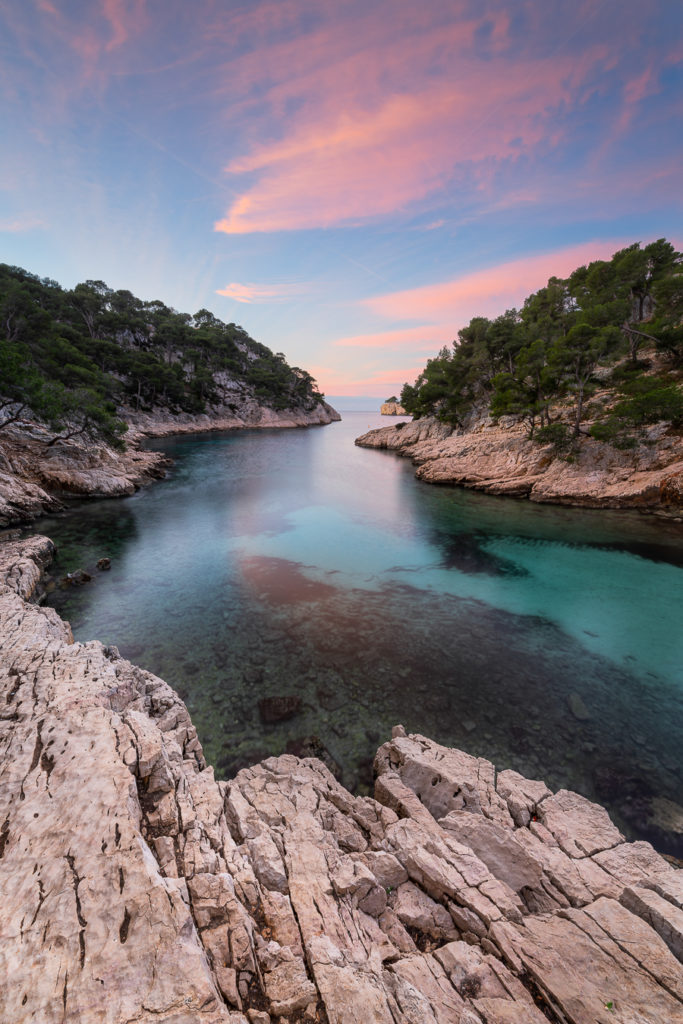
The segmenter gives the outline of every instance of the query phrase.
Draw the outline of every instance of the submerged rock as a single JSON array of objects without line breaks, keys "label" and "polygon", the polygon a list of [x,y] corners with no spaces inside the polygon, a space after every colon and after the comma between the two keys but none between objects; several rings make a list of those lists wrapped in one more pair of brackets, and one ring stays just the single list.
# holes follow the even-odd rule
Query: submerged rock
[{"label": "submerged rock", "polygon": [[568,705],[574,717],[579,721],[584,722],[590,720],[591,716],[583,700],[579,694],[575,693],[571,693],[568,697]]},{"label": "submerged rock", "polygon": [[[0,989],[0,1020],[18,1024],[59,1022],[257,1024],[307,1021],[334,1024],[590,1024],[683,1022],[683,875],[644,842],[627,843],[601,807],[570,791],[551,792],[544,784],[398,728],[376,754],[375,798],[351,796],[318,758],[283,755],[243,769],[230,783],[215,781],[183,702],[165,682],[122,659],[115,647],[76,643],[56,612],[29,603],[53,548],[44,537],[0,546],[0,772],[1,954],[6,982]],[[316,750],[321,740],[308,736],[300,744]],[[659,817],[679,821],[668,805]]]},{"label": "submerged rock", "polygon": [[288,720],[294,717],[300,712],[302,704],[301,696],[296,695],[282,695],[278,696],[272,696],[263,698],[258,701],[259,712],[262,722],[269,724]]},{"label": "submerged rock", "polygon": [[321,761],[337,780],[342,779],[342,770],[320,738],[316,735],[309,735],[288,741],[286,749],[288,754],[292,754],[300,758],[316,758]]},{"label": "submerged rock", "polygon": [[61,580],[60,583],[62,587],[79,586],[84,585],[92,580],[92,576],[82,569],[78,569],[66,574]]}]

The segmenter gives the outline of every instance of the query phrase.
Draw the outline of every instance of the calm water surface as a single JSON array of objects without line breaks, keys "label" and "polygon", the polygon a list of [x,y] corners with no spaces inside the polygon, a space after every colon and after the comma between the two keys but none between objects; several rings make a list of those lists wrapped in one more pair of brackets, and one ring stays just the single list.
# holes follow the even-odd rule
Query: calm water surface
[{"label": "calm water surface", "polygon": [[[77,590],[56,590],[49,600],[71,623],[77,640],[98,638],[171,683],[186,700],[209,758],[223,777],[270,753],[322,751],[348,786],[365,792],[371,784],[371,757],[396,722],[557,786],[570,786],[606,804],[631,835],[646,835],[671,852],[681,850],[674,823],[663,836],[653,823],[653,797],[681,803],[683,734],[683,525],[634,514],[561,509],[416,482],[410,462],[390,453],[354,448],[353,439],[369,427],[388,423],[374,413],[346,413],[343,422],[309,430],[252,431],[179,437],[151,442],[177,460],[169,479],[126,499],[85,503],[36,525],[59,545],[56,578],[78,567],[93,571],[93,582]],[[289,721],[263,723],[258,699],[285,695],[300,696],[302,709]],[[96,573],[95,562],[104,554],[112,559],[111,572]]]}]

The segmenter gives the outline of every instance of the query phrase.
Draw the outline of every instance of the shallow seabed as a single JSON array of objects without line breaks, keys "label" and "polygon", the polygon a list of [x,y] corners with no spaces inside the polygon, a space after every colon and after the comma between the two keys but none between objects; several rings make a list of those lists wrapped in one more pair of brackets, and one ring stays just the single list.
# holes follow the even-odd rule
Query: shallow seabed
[{"label": "shallow seabed", "polygon": [[[365,792],[372,785],[371,758],[395,722],[547,782],[554,788],[569,786],[607,805],[629,835],[650,837],[661,847],[677,853],[683,836],[653,826],[653,798],[663,797],[681,804],[683,733],[683,526],[634,513],[562,509],[417,482],[410,462],[391,453],[355,448],[352,440],[370,427],[391,422],[372,413],[346,413],[343,421],[321,428],[194,435],[149,442],[177,460],[169,479],[126,499],[83,503],[35,525],[59,545],[55,578],[78,567],[94,572],[92,584],[51,593],[49,603],[71,622],[76,637],[116,644],[123,655],[166,679],[186,700],[209,760],[226,778],[248,763],[274,753],[326,751],[347,785]],[[290,720],[267,724],[260,718],[259,698],[299,695],[302,709]],[[112,571],[96,573],[95,562],[104,555],[112,558]]]}]

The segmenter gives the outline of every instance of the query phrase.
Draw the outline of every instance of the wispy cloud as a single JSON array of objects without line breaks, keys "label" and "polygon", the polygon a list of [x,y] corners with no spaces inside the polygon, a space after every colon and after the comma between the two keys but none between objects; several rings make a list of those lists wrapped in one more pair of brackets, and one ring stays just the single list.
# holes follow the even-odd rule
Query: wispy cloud
[{"label": "wispy cloud", "polygon": [[398,394],[405,382],[411,382],[415,380],[424,367],[424,360],[408,363],[404,361],[391,367],[379,368],[355,368],[350,370],[322,365],[310,367],[310,371],[326,393],[347,396],[362,394],[378,394],[383,395]]},{"label": "wispy cloud", "polygon": [[338,347],[347,347],[369,349],[395,349],[408,348],[412,351],[433,351],[435,346],[451,341],[454,336],[452,325],[429,325],[388,331],[356,335],[337,339],[333,344]]},{"label": "wispy cloud", "polygon": [[622,246],[632,240],[617,240],[588,242],[507,262],[446,281],[372,297],[363,301],[363,305],[374,313],[393,320],[414,320],[442,323],[447,319],[451,321],[453,334],[474,316],[481,315],[493,317],[520,303],[528,294],[544,286],[550,276],[566,276],[578,266],[599,259],[607,259]]},{"label": "wispy cloud", "polygon": [[0,232],[15,234],[35,230],[45,227],[44,220],[36,216],[27,215],[29,216],[3,219],[0,219]]},{"label": "wispy cloud", "polygon": [[[216,231],[235,234],[353,224],[408,209],[442,190],[464,188],[485,190],[501,165],[561,143],[566,112],[579,105],[592,78],[602,69],[610,54],[605,43],[593,43],[577,53],[548,53],[548,47],[538,46],[535,51],[512,44],[508,12],[473,16],[462,2],[443,12],[381,2],[363,10],[354,4],[331,20],[325,3],[306,31],[296,22],[295,5],[287,4],[288,34],[274,42],[259,18],[248,20],[255,33],[262,32],[260,48],[236,60],[229,72],[247,96],[260,85],[258,99],[252,99],[253,141],[247,150],[229,161],[226,170],[239,190],[226,215],[215,224]],[[301,2],[298,16],[309,7]]]},{"label": "wispy cloud", "polygon": [[[101,86],[111,69],[107,58],[125,47],[132,39],[142,34],[149,24],[146,9],[148,0],[104,0],[86,5],[55,4],[50,0],[25,0],[23,4],[5,5],[6,29],[13,45],[31,69],[31,74],[24,76],[21,93],[23,98],[36,101],[36,116],[54,116],[55,111],[63,112],[68,100],[81,95],[96,83]],[[39,98],[43,109],[38,109]]]},{"label": "wispy cloud", "polygon": [[216,290],[216,294],[247,304],[277,301],[282,301],[302,294],[308,290],[308,286],[303,284],[264,284],[243,283],[231,282],[221,289]]}]

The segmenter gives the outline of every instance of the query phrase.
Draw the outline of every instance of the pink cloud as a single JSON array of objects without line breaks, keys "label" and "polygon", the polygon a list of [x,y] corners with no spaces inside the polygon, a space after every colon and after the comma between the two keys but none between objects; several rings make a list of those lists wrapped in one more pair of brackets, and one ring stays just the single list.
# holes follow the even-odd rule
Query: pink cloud
[{"label": "pink cloud", "polygon": [[244,303],[254,303],[285,299],[301,294],[306,291],[306,286],[299,284],[280,284],[260,285],[248,283],[241,283],[233,282],[216,291],[216,294]]},{"label": "pink cloud", "polygon": [[363,305],[376,314],[394,320],[418,320],[442,323],[450,319],[452,336],[475,315],[494,317],[504,312],[506,308],[519,305],[528,294],[544,286],[550,276],[566,276],[578,266],[600,259],[609,259],[613,253],[632,240],[595,241],[508,262],[446,281],[365,299]]},{"label": "pink cloud", "polygon": [[425,326],[351,336],[339,339],[334,342],[334,346],[345,347],[357,347],[367,349],[376,349],[409,347],[414,351],[433,351],[435,346],[451,342],[454,336],[452,325],[428,325]]},{"label": "pink cloud", "polygon": [[356,372],[340,370],[324,366],[311,367],[310,372],[317,381],[321,391],[326,394],[349,396],[361,394],[398,394],[406,381],[413,382],[424,367],[424,360],[387,369],[378,369],[365,372]]},{"label": "pink cloud", "polygon": [[[51,89],[48,106],[52,115],[65,104],[66,100],[78,95],[86,88],[92,89],[93,82],[103,83],[110,69],[105,60],[108,54],[122,49],[132,38],[141,34],[148,25],[146,10],[147,0],[100,0],[78,11],[66,4],[57,5],[50,0],[28,0],[7,15],[16,45],[34,68],[42,72],[49,71]],[[32,95],[38,84],[28,77],[24,84],[27,94]],[[39,103],[44,108],[46,98],[41,93]]]},{"label": "pink cloud", "polygon": [[28,215],[24,217],[9,218],[0,221],[0,232],[16,234],[41,228],[45,226],[45,223],[40,217]]},{"label": "pink cloud", "polygon": [[[412,207],[448,187],[471,186],[486,191],[503,162],[513,161],[563,137],[556,110],[578,104],[586,83],[608,57],[604,44],[587,48],[581,56],[555,55],[550,59],[508,47],[508,20],[504,12],[495,19],[458,17],[457,8],[439,17],[406,4],[395,10],[381,3],[353,16],[322,19],[312,31],[289,34],[285,41],[274,43],[259,19],[249,18],[264,33],[263,45],[230,65],[230,93],[247,95],[240,116],[252,116],[252,143],[226,166],[240,193],[214,229],[231,234],[353,224]],[[486,25],[496,63],[474,56],[474,37]],[[289,4],[286,17],[295,17]]]}]

